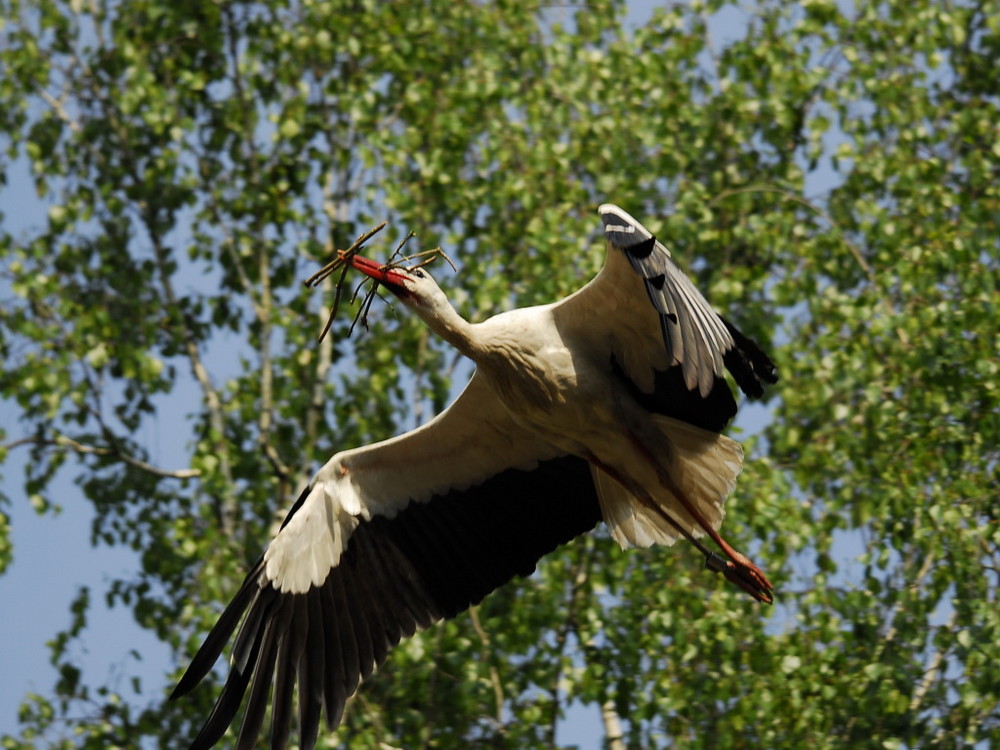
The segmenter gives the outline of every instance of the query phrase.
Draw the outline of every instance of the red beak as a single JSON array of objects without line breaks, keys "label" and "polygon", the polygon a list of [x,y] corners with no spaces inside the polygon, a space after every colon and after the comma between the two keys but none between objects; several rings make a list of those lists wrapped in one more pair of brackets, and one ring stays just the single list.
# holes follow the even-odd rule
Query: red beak
[{"label": "red beak", "polygon": [[406,289],[404,285],[406,278],[397,271],[370,259],[355,255],[351,260],[352,266],[376,281],[388,287],[391,291],[399,296],[407,295]]}]

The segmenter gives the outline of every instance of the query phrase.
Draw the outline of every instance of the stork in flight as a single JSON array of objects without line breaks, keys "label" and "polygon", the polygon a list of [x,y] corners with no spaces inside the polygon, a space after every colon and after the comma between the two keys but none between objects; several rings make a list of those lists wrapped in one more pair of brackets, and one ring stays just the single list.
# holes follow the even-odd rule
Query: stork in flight
[{"label": "stork in flight", "polygon": [[[651,233],[619,207],[603,204],[599,209],[608,246],[605,267],[589,284],[560,302],[501,313],[478,324],[462,319],[426,270],[394,268],[354,255],[351,265],[389,289],[441,337],[475,362],[477,370],[458,400],[430,422],[404,435],[334,455],[303,491],[268,548],[204,642],[171,697],[187,694],[211,669],[238,625],[228,679],[192,750],[212,747],[230,726],[249,688],[249,696],[236,748],[252,748],[259,734],[273,685],[271,748],[285,748],[290,733],[293,687],[298,682],[299,746],[314,748],[324,708],[331,731],[340,723],[346,702],[400,640],[468,608],[513,577],[530,575],[539,558],[603,521],[622,548],[690,540],[706,557],[707,563],[760,601],[771,603],[773,587],[761,571],[719,535],[726,500],[743,465],[740,445],[719,433],[736,413],[736,402],[723,374],[727,368],[747,396],[761,397],[764,383],[776,382],[775,367],[767,355],[710,306]],[[724,558],[701,544],[705,534],[721,549]]]}]

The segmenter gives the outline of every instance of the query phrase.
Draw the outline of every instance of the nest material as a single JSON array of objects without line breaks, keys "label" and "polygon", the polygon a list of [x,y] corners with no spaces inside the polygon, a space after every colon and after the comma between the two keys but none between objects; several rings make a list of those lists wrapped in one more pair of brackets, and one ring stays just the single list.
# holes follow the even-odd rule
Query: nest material
[{"label": "nest material", "polygon": [[[384,221],[361,235],[345,250],[337,249],[335,258],[303,282],[306,286],[315,288],[325,280],[339,270],[340,274],[336,284],[334,301],[330,314],[324,327],[318,338],[317,343],[322,341],[329,331],[339,308],[343,289],[352,260],[361,250],[364,244],[384,228],[388,222]],[[453,269],[457,270],[454,263],[440,247],[408,255],[402,255],[402,251],[407,242],[416,235],[410,230],[399,243],[386,263],[381,266],[381,271],[399,268],[409,271],[423,267],[435,261],[439,257],[443,257]],[[367,318],[368,312],[376,296],[382,297],[378,293],[379,282],[373,279],[365,279],[355,289],[351,298],[351,305],[356,301],[367,280],[373,282],[367,290],[347,334],[350,336],[359,320],[367,327]]]}]

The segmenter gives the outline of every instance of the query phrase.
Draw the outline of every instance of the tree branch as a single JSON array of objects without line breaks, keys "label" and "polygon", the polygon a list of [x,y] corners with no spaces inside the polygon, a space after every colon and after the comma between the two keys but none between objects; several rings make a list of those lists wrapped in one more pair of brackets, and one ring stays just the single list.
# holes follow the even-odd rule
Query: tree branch
[{"label": "tree branch", "polygon": [[496,718],[496,724],[502,733],[504,724],[503,719],[504,693],[498,670],[491,657],[491,641],[482,626],[478,614],[478,606],[472,606],[469,611],[474,630],[479,638],[482,647],[481,656],[483,663],[489,664],[490,680],[494,694]]},{"label": "tree branch", "polygon": [[558,667],[549,690],[551,697],[548,727],[548,744],[554,747],[560,706],[559,685],[562,675],[561,658],[564,654],[570,631],[576,633],[577,625],[577,614],[582,598],[583,589],[589,578],[589,570],[594,550],[593,538],[588,535],[579,559],[573,569],[573,574],[564,621],[556,632],[557,658]]},{"label": "tree branch", "polygon": [[[318,355],[312,377],[312,393],[305,417],[305,430],[306,438],[310,448],[314,446],[316,442],[320,417],[326,402],[325,395],[327,376],[332,366],[332,359],[333,345],[332,337],[327,336],[317,343]],[[329,278],[321,282],[321,298],[325,299],[332,290],[332,283]],[[326,321],[326,311],[320,308],[317,315],[320,326]],[[305,455],[309,455],[312,451],[307,451]]]},{"label": "tree branch", "polygon": [[15,440],[1,446],[5,451],[24,445],[36,445],[44,447],[54,447],[67,448],[77,453],[95,455],[109,455],[117,457],[127,464],[157,477],[175,479],[187,479],[199,477],[201,473],[199,469],[189,469],[169,470],[158,467],[135,457],[122,450],[115,440],[112,447],[100,447],[83,444],[65,435],[59,435],[51,439],[35,437],[28,437]]},{"label": "tree branch", "polygon": [[47,91],[43,88],[39,88],[39,93],[41,97],[56,113],[58,117],[66,123],[73,132],[77,132],[79,129],[79,123],[71,117],[66,110],[63,101],[55,98]]},{"label": "tree branch", "polygon": [[[924,698],[940,672],[946,649],[936,649],[931,659],[923,679],[914,692],[913,697],[909,706],[909,711],[913,714],[919,711]],[[953,610],[944,628],[949,631],[953,628],[957,620],[957,610]]]},{"label": "tree branch", "polygon": [[601,716],[605,731],[605,736],[608,750],[626,750],[626,746],[623,738],[624,736],[620,718],[616,710],[613,700],[609,699],[601,705]]},{"label": "tree branch", "polygon": [[[261,399],[258,420],[258,432],[257,441],[275,471],[282,480],[290,477],[289,467],[284,463],[269,438],[273,422],[273,361],[271,349],[272,323],[272,298],[268,245],[264,240],[259,216],[255,216],[251,223],[257,264],[257,271],[260,288],[258,301],[254,302],[254,309],[260,324],[259,346]],[[260,182],[258,172],[259,155],[254,140],[254,130],[251,112],[253,104],[248,96],[240,67],[240,53],[236,23],[230,5],[224,5],[222,9],[229,32],[228,44],[234,90],[241,109],[243,130],[244,163],[249,166],[247,179],[250,191],[256,195],[259,191]],[[253,290],[240,262],[235,264],[249,295],[253,300]],[[230,244],[232,257],[238,261],[238,254]]]},{"label": "tree branch", "polygon": [[[214,436],[213,445],[219,464],[219,470],[228,486],[233,484],[228,447],[225,440],[225,419],[222,401],[201,358],[197,339],[187,320],[172,284],[168,253],[157,225],[155,209],[142,200],[139,204],[139,214],[151,242],[156,268],[166,307],[181,329],[183,346],[188,358],[192,373],[201,388],[208,413],[209,426]],[[103,103],[106,122],[116,132],[129,175],[137,186],[143,183],[138,161],[129,145],[128,129],[119,117],[117,108],[108,101],[106,93],[95,87],[91,78],[92,91],[96,99]],[[233,509],[229,506],[220,514],[225,532],[231,534]]]},{"label": "tree branch", "polygon": [[[897,629],[895,624],[895,620],[903,610],[905,606],[905,602],[901,599],[898,599],[892,608],[889,621],[891,624],[883,637],[883,641],[878,652],[878,659],[881,659],[885,649],[896,637]],[[936,559],[934,553],[930,552],[926,556],[914,580],[906,587],[912,590],[918,588],[931,570]]]}]

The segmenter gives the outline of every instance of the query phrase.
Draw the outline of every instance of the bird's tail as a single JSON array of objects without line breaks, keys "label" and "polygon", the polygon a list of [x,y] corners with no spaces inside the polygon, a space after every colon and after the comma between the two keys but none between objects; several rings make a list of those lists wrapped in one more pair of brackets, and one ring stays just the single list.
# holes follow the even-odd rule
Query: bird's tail
[{"label": "bird's tail", "polygon": [[[724,502],[734,487],[736,479],[742,469],[743,452],[739,443],[723,435],[716,434],[670,418],[656,416],[655,421],[665,443],[658,455],[672,480],[715,530],[719,528],[725,515]],[[647,547],[653,544],[672,545],[681,534],[658,513],[641,502],[628,490],[601,470],[592,465],[592,472],[600,503],[603,518],[613,537],[623,547]],[[668,488],[657,486],[646,488],[655,502],[694,536],[699,537],[705,533]]]}]

